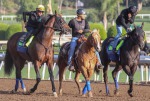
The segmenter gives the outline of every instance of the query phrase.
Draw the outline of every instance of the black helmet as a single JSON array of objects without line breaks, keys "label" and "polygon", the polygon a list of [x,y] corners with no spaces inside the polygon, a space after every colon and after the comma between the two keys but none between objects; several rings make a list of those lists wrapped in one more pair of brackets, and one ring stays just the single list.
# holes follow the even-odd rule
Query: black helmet
[{"label": "black helmet", "polygon": [[137,7],[135,6],[130,6],[129,8],[129,12],[133,14],[137,12]]},{"label": "black helmet", "polygon": [[85,12],[83,9],[79,9],[76,11],[77,15],[81,15],[86,13]]}]

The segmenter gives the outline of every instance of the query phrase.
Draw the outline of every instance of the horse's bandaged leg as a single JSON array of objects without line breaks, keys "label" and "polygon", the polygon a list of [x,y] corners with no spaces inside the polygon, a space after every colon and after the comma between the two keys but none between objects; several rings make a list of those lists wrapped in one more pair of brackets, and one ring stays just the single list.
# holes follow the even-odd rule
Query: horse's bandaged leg
[{"label": "horse's bandaged leg", "polygon": [[116,78],[114,78],[115,85],[116,89],[119,89],[119,86]]},{"label": "horse's bandaged leg", "polygon": [[86,94],[87,92],[87,85],[86,83],[82,92],[82,94]]},{"label": "horse's bandaged leg", "polygon": [[19,87],[19,79],[16,79],[15,91],[17,91]]},{"label": "horse's bandaged leg", "polygon": [[24,83],[22,79],[20,79],[20,81],[22,89],[26,88],[25,87]]},{"label": "horse's bandaged leg", "polygon": [[107,84],[106,87],[106,93],[109,94],[109,89]]},{"label": "horse's bandaged leg", "polygon": [[91,88],[90,81],[86,81],[87,89],[89,91],[91,91]]}]

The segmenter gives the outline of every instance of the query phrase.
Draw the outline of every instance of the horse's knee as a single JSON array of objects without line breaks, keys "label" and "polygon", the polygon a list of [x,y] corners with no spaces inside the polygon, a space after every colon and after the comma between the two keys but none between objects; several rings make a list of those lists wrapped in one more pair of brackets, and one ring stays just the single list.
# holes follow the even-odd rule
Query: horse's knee
[{"label": "horse's knee", "polygon": [[132,81],[134,80],[133,76],[129,76],[129,80],[133,80]]},{"label": "horse's knee", "polygon": [[38,78],[36,80],[38,84],[41,80],[41,78]]}]

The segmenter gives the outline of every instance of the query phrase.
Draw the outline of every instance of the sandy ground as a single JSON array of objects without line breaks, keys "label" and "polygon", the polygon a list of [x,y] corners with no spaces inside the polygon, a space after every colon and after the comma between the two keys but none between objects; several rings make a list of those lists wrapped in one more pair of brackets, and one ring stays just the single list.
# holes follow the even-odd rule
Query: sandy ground
[{"label": "sandy ground", "polygon": [[[127,91],[129,87],[128,85],[120,85],[119,95],[117,96],[116,96],[113,94],[114,90],[114,86],[113,84],[109,84],[109,87],[111,95],[110,96],[106,96],[105,93],[105,88],[104,84],[98,83],[91,82],[93,83],[91,83],[93,95],[94,96],[93,98],[85,97],[80,97],[82,96],[78,94],[78,90],[76,85],[75,82],[63,82],[63,94],[62,96],[58,96],[58,98],[55,98],[52,93],[50,81],[41,81],[39,85],[37,90],[32,94],[28,95],[24,95],[22,90],[20,87],[16,94],[11,94],[10,91],[14,88],[15,82],[15,80],[13,79],[0,79],[0,101],[92,101],[90,100],[95,101],[150,101],[150,85],[134,85],[134,89],[133,93],[134,97],[131,98],[127,93]],[[24,80],[27,90],[34,86],[35,80]],[[56,89],[58,91],[59,82],[57,81],[55,81]],[[81,83],[82,86],[84,86],[84,83]],[[98,92],[101,90],[102,90],[102,92]]]}]

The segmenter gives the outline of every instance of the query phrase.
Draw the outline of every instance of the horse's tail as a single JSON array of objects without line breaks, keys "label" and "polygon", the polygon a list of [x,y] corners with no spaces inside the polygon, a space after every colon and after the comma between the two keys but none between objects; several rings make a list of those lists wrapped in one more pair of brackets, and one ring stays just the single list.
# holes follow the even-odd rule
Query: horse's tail
[{"label": "horse's tail", "polygon": [[4,62],[4,71],[6,75],[10,75],[12,73],[13,67],[13,60],[7,48],[5,57]]}]

